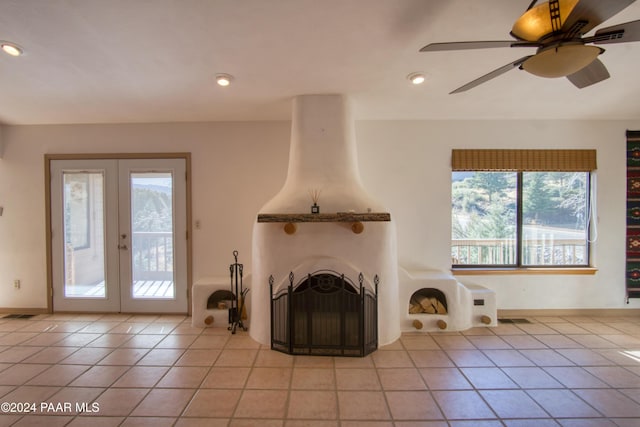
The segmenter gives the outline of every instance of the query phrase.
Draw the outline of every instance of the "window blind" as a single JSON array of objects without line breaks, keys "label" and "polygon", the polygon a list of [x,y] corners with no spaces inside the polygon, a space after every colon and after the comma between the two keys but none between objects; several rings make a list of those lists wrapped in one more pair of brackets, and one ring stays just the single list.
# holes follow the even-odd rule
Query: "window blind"
[{"label": "window blind", "polygon": [[579,171],[588,172],[596,169],[596,150],[589,149],[469,149],[452,149],[452,170],[457,171],[555,171],[572,172]]}]

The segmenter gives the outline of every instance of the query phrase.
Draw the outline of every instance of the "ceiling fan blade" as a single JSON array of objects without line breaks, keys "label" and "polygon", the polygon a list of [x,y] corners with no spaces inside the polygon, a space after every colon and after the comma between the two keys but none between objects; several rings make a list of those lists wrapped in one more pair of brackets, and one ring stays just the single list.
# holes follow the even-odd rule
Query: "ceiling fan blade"
[{"label": "ceiling fan blade", "polygon": [[512,47],[539,47],[538,43],[527,42],[512,40],[510,41],[470,41],[454,42],[432,43],[427,45],[420,49],[420,52],[449,51],[456,50],[482,49],[489,48]]},{"label": "ceiling fan blade", "polygon": [[525,61],[533,55],[528,55],[508,64],[507,64],[464,85],[449,93],[451,94],[460,93],[466,91],[501,75],[512,69],[521,65]]},{"label": "ceiling fan blade", "polygon": [[586,33],[608,19],[635,2],[635,0],[580,0],[573,9],[563,24],[562,31],[572,35],[581,35]]},{"label": "ceiling fan blade", "polygon": [[599,59],[595,59],[592,63],[577,72],[567,76],[567,79],[577,87],[581,89],[599,82],[605,80],[610,77],[609,73],[606,67]]},{"label": "ceiling fan blade", "polygon": [[598,44],[623,43],[626,42],[640,41],[640,20],[637,20],[601,29],[596,32],[594,36],[583,39],[587,42],[591,42]]}]

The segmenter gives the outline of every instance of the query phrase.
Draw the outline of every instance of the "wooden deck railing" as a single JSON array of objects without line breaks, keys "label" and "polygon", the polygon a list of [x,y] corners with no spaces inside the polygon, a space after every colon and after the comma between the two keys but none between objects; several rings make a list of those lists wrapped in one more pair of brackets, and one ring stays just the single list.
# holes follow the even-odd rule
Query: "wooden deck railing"
[{"label": "wooden deck railing", "polygon": [[173,276],[173,239],[172,232],[133,232],[132,256],[134,276],[134,280],[171,280]]},{"label": "wooden deck railing", "polygon": [[[452,265],[516,265],[516,244],[514,239],[453,239],[451,246]],[[586,242],[582,239],[528,239],[523,241],[523,265],[585,265],[589,262],[586,258]]]}]

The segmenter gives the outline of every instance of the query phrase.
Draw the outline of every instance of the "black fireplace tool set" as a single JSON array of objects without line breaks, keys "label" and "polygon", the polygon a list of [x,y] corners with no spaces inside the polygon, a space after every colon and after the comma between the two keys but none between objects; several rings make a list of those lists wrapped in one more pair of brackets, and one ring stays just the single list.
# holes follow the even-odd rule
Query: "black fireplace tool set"
[{"label": "black fireplace tool set", "polygon": [[238,264],[238,251],[234,249],[233,254],[235,262],[229,266],[230,276],[230,280],[231,292],[233,296],[229,310],[229,325],[228,330],[230,330],[232,334],[236,333],[237,328],[241,328],[244,332],[248,329],[243,325],[243,319],[246,319],[246,313],[245,304],[246,296],[249,291],[249,288],[243,288],[243,264]]}]

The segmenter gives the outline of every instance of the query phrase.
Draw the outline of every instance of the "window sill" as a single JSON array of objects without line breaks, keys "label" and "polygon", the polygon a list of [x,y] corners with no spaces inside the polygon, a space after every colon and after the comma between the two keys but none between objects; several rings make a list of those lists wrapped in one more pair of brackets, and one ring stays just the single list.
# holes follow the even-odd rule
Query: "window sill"
[{"label": "window sill", "polygon": [[558,268],[532,267],[528,268],[452,268],[451,271],[454,276],[480,275],[595,275],[598,269],[594,267]]}]

